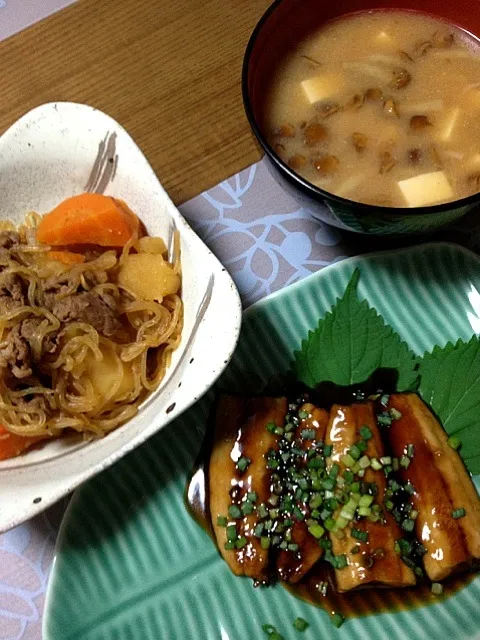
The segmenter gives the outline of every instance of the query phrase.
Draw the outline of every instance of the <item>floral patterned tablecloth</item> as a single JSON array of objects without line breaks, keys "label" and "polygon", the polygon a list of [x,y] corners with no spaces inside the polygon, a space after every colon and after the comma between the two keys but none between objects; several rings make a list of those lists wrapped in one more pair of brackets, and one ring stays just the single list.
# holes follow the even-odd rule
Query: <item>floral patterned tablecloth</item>
[{"label": "floral patterned tablecloth", "polygon": [[[289,197],[284,194],[269,174],[264,163],[259,162],[183,205],[182,212],[197,232],[230,271],[240,291],[245,306],[322,268],[347,256],[400,245],[399,241],[367,238],[338,231],[314,220]],[[42,614],[48,577],[52,564],[56,537],[63,513],[68,500],[64,500],[38,517],[0,536],[0,640],[40,640]],[[458,242],[474,250],[480,249],[480,222],[474,212],[456,226],[436,235],[435,239]]]},{"label": "floral patterned tablecloth", "polygon": [[[0,0],[0,41],[24,29],[34,23],[73,3],[76,0]],[[1,632],[0,628],[0,638],[2,638]]]}]

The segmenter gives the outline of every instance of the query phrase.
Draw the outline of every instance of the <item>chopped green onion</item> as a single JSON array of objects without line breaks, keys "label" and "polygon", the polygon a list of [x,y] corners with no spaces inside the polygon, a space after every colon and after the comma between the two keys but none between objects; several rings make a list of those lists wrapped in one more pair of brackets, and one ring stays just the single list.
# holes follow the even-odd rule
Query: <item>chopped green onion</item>
[{"label": "chopped green onion", "polygon": [[284,428],[279,426],[276,426],[273,432],[276,435],[283,435],[284,433]]},{"label": "chopped green onion", "polygon": [[305,440],[314,440],[315,438],[315,430],[313,429],[303,429],[301,432],[301,438]]},{"label": "chopped green onion", "polygon": [[358,510],[358,515],[364,517],[366,517],[371,516],[372,512],[372,511],[371,507],[359,507]]},{"label": "chopped green onion", "polygon": [[390,408],[389,410],[389,414],[390,416],[393,420],[397,420],[401,418],[402,416],[401,412],[394,408]]},{"label": "chopped green onion", "polygon": [[237,469],[242,472],[244,472],[251,463],[251,461],[248,457],[244,456],[240,457],[236,464]]},{"label": "chopped green onion", "polygon": [[341,461],[347,468],[354,466],[355,462],[354,458],[349,454],[344,454],[346,455],[342,456]]},{"label": "chopped green onion", "polygon": [[341,627],[345,620],[345,619],[341,614],[337,613],[336,613],[332,616],[331,621],[333,626],[337,628]]},{"label": "chopped green onion", "polygon": [[228,525],[226,528],[226,536],[228,541],[235,541],[237,537],[237,534],[236,525],[231,524],[233,525]]},{"label": "chopped green onion", "polygon": [[227,518],[224,516],[218,515],[217,518],[217,525],[219,526],[226,527],[226,526],[228,522]]},{"label": "chopped green onion", "polygon": [[322,503],[323,499],[321,494],[319,493],[314,493],[311,497],[309,503],[309,507],[313,510],[319,507]]},{"label": "chopped green onion", "polygon": [[276,424],[273,422],[271,421],[266,424],[266,429],[268,432],[273,433],[276,428]]},{"label": "chopped green onion", "polygon": [[263,503],[261,503],[261,504],[257,506],[257,512],[258,516],[262,519],[266,518],[268,514],[268,511],[265,504]]},{"label": "chopped green onion", "polygon": [[288,433],[294,430],[295,427],[294,426],[292,422],[287,422],[285,425],[284,429],[286,433]]},{"label": "chopped green onion", "polygon": [[431,586],[431,593],[434,595],[438,596],[442,594],[443,592],[443,586],[441,583],[437,583],[433,582]]},{"label": "chopped green onion", "polygon": [[271,543],[271,539],[269,537],[263,536],[260,538],[261,548],[265,550],[269,548]]},{"label": "chopped green onion", "polygon": [[344,471],[343,476],[343,477],[347,483],[349,483],[353,482],[354,478],[354,473],[349,470],[348,469]]},{"label": "chopped green onion", "polygon": [[324,524],[325,528],[329,531],[333,531],[336,525],[335,520],[332,518],[327,518],[324,522]]},{"label": "chopped green onion", "polygon": [[334,567],[337,569],[342,569],[348,566],[348,562],[347,558],[345,554],[341,554],[334,557]]},{"label": "chopped green onion", "polygon": [[367,443],[363,440],[361,440],[357,442],[355,446],[358,448],[361,453],[364,453],[368,447]]},{"label": "chopped green onion", "polygon": [[308,416],[309,415],[308,412],[302,410],[302,411],[299,412],[298,415],[300,419],[306,419]]},{"label": "chopped green onion", "polygon": [[302,521],[305,519],[305,516],[295,504],[295,506],[293,511],[293,515],[297,520]]},{"label": "chopped green onion", "polygon": [[332,453],[333,449],[333,445],[324,445],[323,449],[323,453],[325,457],[330,457]]},{"label": "chopped green onion", "polygon": [[368,540],[368,532],[356,528],[352,528],[351,531],[351,535],[353,538],[363,542],[367,542]]},{"label": "chopped green onion", "polygon": [[377,421],[380,426],[387,426],[387,427],[391,426],[392,420],[392,418],[388,413],[384,412],[378,415],[377,416]]},{"label": "chopped green onion", "polygon": [[409,518],[407,518],[402,521],[401,525],[402,529],[408,532],[412,532],[414,528],[415,523],[413,519]]},{"label": "chopped green onion", "polygon": [[270,519],[274,520],[278,518],[279,514],[279,510],[277,509],[270,509],[269,511],[269,515]]},{"label": "chopped green onion", "polygon": [[415,450],[415,449],[414,445],[410,443],[406,447],[406,454],[409,458],[413,458]]},{"label": "chopped green onion", "polygon": [[373,503],[374,497],[375,496],[369,495],[362,495],[360,498],[359,503],[359,507],[368,507]]},{"label": "chopped green onion", "polygon": [[328,550],[332,548],[332,544],[328,537],[325,537],[319,540],[318,541],[318,546],[323,549],[326,550]]},{"label": "chopped green onion", "polygon": [[306,478],[303,477],[298,480],[298,484],[301,489],[304,490],[308,489],[308,482]]},{"label": "chopped green onion", "polygon": [[254,529],[254,536],[260,538],[262,535],[264,528],[264,523],[261,522],[257,524]]},{"label": "chopped green onion", "polygon": [[359,463],[361,469],[365,469],[369,467],[371,463],[370,459],[368,456],[364,455],[364,456],[360,458]]},{"label": "chopped green onion", "polygon": [[283,636],[279,633],[277,631],[272,625],[263,625],[263,630],[267,633],[269,640],[284,640]]},{"label": "chopped green onion", "polygon": [[447,443],[452,449],[457,450],[461,445],[461,441],[458,437],[452,436],[448,438]]},{"label": "chopped green onion", "polygon": [[299,545],[296,543],[289,543],[287,547],[288,550],[292,552],[294,552],[298,551]]},{"label": "chopped green onion", "polygon": [[252,502],[246,501],[241,504],[241,513],[244,515],[250,515],[253,511],[254,506]]},{"label": "chopped green onion", "polygon": [[452,516],[454,519],[458,519],[462,518],[466,515],[466,511],[464,508],[460,508],[452,511]]},{"label": "chopped green onion", "polygon": [[233,550],[235,547],[235,541],[227,541],[224,545],[225,550]]},{"label": "chopped green onion", "polygon": [[399,462],[398,458],[394,457],[392,461],[392,465],[393,471],[398,472],[399,470]]},{"label": "chopped green onion", "polygon": [[255,502],[257,499],[257,493],[255,492],[248,492],[247,495],[247,500],[251,502]]},{"label": "chopped green onion", "polygon": [[371,430],[366,424],[359,429],[360,434],[364,440],[368,440],[372,438],[373,435]]},{"label": "chopped green onion", "polygon": [[372,469],[373,469],[376,471],[380,470],[382,469],[382,465],[377,458],[372,458],[370,461]]},{"label": "chopped green onion", "polygon": [[388,486],[390,490],[394,493],[396,493],[401,489],[401,485],[394,479],[390,479],[388,482]]},{"label": "chopped green onion", "polygon": [[350,447],[348,454],[355,460],[358,460],[361,456],[361,451],[357,444],[355,444]]},{"label": "chopped green onion", "polygon": [[338,475],[340,470],[340,466],[336,463],[334,463],[330,469],[329,472],[329,477],[335,479],[336,479]]},{"label": "chopped green onion", "polygon": [[412,509],[409,514],[409,517],[413,520],[415,520],[418,516],[418,511],[413,509]]},{"label": "chopped green onion", "polygon": [[270,505],[274,507],[277,506],[277,505],[279,501],[279,496],[274,494],[271,494],[269,497],[268,502]]},{"label": "chopped green onion", "polygon": [[324,527],[317,523],[310,525],[308,528],[309,533],[315,538],[318,539],[322,537],[324,535],[325,531]]},{"label": "chopped green onion", "polygon": [[234,519],[238,519],[241,518],[242,513],[240,508],[236,505],[230,505],[228,508],[228,512],[230,517]]},{"label": "chopped green onion", "polygon": [[409,466],[411,461],[410,458],[404,455],[402,455],[399,462],[400,466],[405,469],[408,469]]},{"label": "chopped green onion", "polygon": [[307,465],[308,469],[321,469],[323,468],[325,463],[323,459],[318,457],[316,457],[309,460],[308,459]]},{"label": "chopped green onion", "polygon": [[380,402],[383,406],[387,406],[389,401],[389,397],[391,397],[387,394],[383,394],[380,398]]},{"label": "chopped green onion", "polygon": [[380,461],[383,466],[388,465],[390,465],[392,462],[392,458],[389,456],[382,456],[380,459]]},{"label": "chopped green onion", "polygon": [[278,468],[280,464],[278,460],[272,457],[270,457],[267,461],[267,467],[272,470],[274,470]]},{"label": "chopped green onion", "polygon": [[307,621],[302,618],[298,617],[293,623],[293,626],[297,631],[302,632],[306,630],[308,628],[309,624]]},{"label": "chopped green onion", "polygon": [[237,549],[242,549],[247,543],[247,538],[243,536],[236,540],[235,545]]}]

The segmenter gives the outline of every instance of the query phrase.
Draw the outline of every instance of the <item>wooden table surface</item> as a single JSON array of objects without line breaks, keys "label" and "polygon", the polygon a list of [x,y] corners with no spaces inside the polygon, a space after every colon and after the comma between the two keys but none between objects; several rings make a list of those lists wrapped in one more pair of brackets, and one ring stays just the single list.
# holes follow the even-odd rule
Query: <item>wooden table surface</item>
[{"label": "wooden table surface", "polygon": [[44,102],[65,100],[87,103],[108,113],[128,130],[144,152],[171,197],[178,205],[259,159],[260,154],[253,140],[243,109],[240,78],[243,55],[249,36],[271,0],[78,0],[78,2],[22,32],[0,43],[1,79],[0,133],[27,111]]}]

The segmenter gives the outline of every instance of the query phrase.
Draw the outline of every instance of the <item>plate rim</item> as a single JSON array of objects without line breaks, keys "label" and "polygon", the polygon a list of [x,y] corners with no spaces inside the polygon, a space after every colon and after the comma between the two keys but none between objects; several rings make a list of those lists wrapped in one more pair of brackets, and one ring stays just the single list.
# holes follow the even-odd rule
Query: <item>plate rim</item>
[{"label": "plate rim", "polygon": [[[242,317],[242,327],[244,319],[261,310],[272,301],[280,297],[287,292],[291,293],[313,281],[322,278],[324,274],[343,266],[382,256],[405,254],[415,254],[438,248],[451,248],[470,259],[480,267],[480,256],[470,249],[453,242],[441,241],[430,241],[393,249],[384,249],[347,257],[336,261],[297,281],[262,298],[243,310]],[[49,634],[48,623],[54,607],[54,584],[57,577],[56,566],[56,561],[61,552],[61,547],[64,541],[71,514],[79,498],[79,491],[76,490],[71,497],[61,521],[54,547],[54,557],[47,585],[42,620],[42,639],[47,640],[58,640]],[[480,640],[480,632],[475,636],[470,640]]]}]

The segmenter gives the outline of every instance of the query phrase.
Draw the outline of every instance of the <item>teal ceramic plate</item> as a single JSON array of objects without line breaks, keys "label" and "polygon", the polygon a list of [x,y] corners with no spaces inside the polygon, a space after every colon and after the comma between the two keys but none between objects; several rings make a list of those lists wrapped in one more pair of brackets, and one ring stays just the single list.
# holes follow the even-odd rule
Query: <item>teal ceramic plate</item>
[{"label": "teal ceramic plate", "polygon": [[[339,631],[333,628],[326,613],[294,597],[280,586],[254,589],[251,580],[234,577],[220,558],[211,539],[189,516],[183,504],[184,485],[201,443],[212,393],[163,431],[83,487],[74,495],[62,528],[49,587],[44,622],[44,640],[252,640],[263,638],[262,624],[273,623],[286,640],[336,639],[340,640],[471,639],[480,631],[480,576],[446,601],[410,610],[349,619]],[[342,292],[356,266],[361,270],[359,298],[365,297],[418,354],[459,337],[467,339],[480,330],[480,258],[462,248],[446,244],[430,244],[403,250],[349,259],[329,267],[251,307],[245,314],[240,343],[222,382],[240,389],[247,381],[265,382],[273,375],[288,368],[294,348]],[[291,628],[297,615],[306,619],[311,625],[303,635]]]}]

